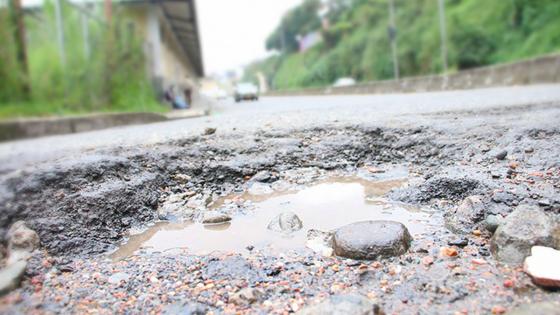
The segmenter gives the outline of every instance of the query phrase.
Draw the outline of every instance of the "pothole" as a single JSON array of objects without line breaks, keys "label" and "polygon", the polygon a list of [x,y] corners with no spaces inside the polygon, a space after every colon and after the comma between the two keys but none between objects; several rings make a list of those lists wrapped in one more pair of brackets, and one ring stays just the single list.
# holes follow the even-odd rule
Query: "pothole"
[{"label": "pothole", "polygon": [[[301,250],[305,249],[307,231],[311,229],[329,231],[354,222],[369,220],[389,220],[403,223],[415,238],[421,237],[434,229],[438,221],[430,219],[434,213],[428,209],[390,201],[382,197],[390,190],[405,185],[407,181],[402,179],[377,181],[370,181],[355,177],[336,177],[304,187],[296,191],[278,192],[262,195],[252,195],[248,193],[230,195],[219,200],[214,205],[212,212],[223,205],[234,202],[242,202],[252,204],[251,211],[247,214],[234,216],[230,222],[214,225],[207,225],[191,221],[182,223],[160,222],[142,233],[130,237],[129,241],[112,254],[112,258],[118,260],[139,252],[159,252],[177,249],[187,249],[194,254],[205,254],[216,252],[248,253],[247,248],[280,253],[291,250]],[[289,234],[271,231],[267,227],[275,217],[286,211],[294,212],[303,222],[303,229]]]}]

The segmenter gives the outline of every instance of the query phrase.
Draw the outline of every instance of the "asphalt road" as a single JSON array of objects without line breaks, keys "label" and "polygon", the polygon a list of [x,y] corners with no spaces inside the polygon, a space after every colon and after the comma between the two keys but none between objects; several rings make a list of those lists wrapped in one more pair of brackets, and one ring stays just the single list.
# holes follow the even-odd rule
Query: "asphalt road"
[{"label": "asphalt road", "polygon": [[216,127],[219,133],[236,132],[251,132],[261,129],[275,129],[308,128],[327,125],[342,125],[366,123],[387,126],[426,125],[433,127],[446,129],[461,128],[474,128],[483,124],[497,124],[504,123],[517,126],[532,126],[545,125],[560,126],[560,84],[470,90],[407,94],[329,96],[280,97],[264,97],[257,102],[249,102],[237,104],[229,100],[223,101],[215,105],[212,116],[137,126],[130,126],[77,134],[55,136],[10,142],[0,144],[0,172],[4,173],[35,165],[41,162],[63,159],[71,159],[97,149],[134,146],[140,149],[154,144],[201,134],[208,127]]}]

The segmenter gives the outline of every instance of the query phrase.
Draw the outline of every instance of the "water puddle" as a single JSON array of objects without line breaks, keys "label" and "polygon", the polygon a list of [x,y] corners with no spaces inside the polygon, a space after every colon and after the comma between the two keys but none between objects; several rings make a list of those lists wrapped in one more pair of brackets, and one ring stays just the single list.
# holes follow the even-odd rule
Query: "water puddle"
[{"label": "water puddle", "polygon": [[[120,259],[131,255],[141,249],[148,251],[166,251],[183,247],[195,254],[205,254],[216,251],[247,253],[246,246],[252,246],[256,249],[264,249],[278,251],[304,249],[307,231],[313,229],[328,231],[354,222],[366,220],[393,220],[405,224],[413,236],[426,233],[431,213],[425,209],[421,209],[406,205],[388,202],[380,197],[393,188],[405,185],[405,180],[395,180],[375,182],[354,178],[335,178],[306,188],[299,191],[261,196],[241,195],[242,198],[254,201],[254,214],[235,216],[229,223],[217,225],[205,225],[198,223],[158,223],[143,233],[131,236],[129,242],[112,255],[114,259]],[[271,231],[266,228],[272,219],[284,211],[291,211],[297,214],[303,222],[303,229],[289,235]],[[216,204],[222,204],[237,195],[225,198]]]}]

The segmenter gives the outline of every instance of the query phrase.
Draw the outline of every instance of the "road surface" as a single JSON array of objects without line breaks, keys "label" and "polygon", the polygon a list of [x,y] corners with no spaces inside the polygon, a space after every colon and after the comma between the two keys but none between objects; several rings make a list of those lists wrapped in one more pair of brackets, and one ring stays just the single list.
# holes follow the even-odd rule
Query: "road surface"
[{"label": "road surface", "polygon": [[[234,103],[232,99],[215,104],[213,114],[209,117],[143,125],[123,127],[77,134],[55,136],[4,143],[0,144],[0,173],[45,161],[80,156],[89,150],[114,147],[145,146],[201,134],[206,127],[217,127],[220,133],[232,132],[250,132],[260,129],[272,129],[309,128],[329,124],[342,126],[350,124],[366,123],[387,126],[400,126],[414,124],[433,125],[433,115],[437,113],[456,112],[461,113],[482,111],[494,108],[503,109],[514,107],[534,105],[544,106],[549,110],[540,112],[524,111],[519,113],[518,122],[537,123],[559,125],[560,99],[560,84],[541,85],[408,94],[359,95],[335,96],[264,97],[257,102]],[[470,124],[459,124],[454,127],[469,128]]]}]

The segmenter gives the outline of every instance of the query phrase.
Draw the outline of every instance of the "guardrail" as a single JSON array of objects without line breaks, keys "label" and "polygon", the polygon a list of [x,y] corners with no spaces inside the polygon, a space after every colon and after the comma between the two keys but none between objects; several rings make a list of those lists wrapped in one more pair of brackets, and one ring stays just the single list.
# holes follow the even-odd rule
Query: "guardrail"
[{"label": "guardrail", "polygon": [[516,62],[471,69],[445,75],[435,75],[407,78],[396,80],[379,81],[363,83],[345,87],[330,87],[275,91],[270,91],[264,95],[271,96],[321,95],[402,93],[455,90],[504,86],[525,85],[543,83],[560,83],[560,54],[554,54]]}]

